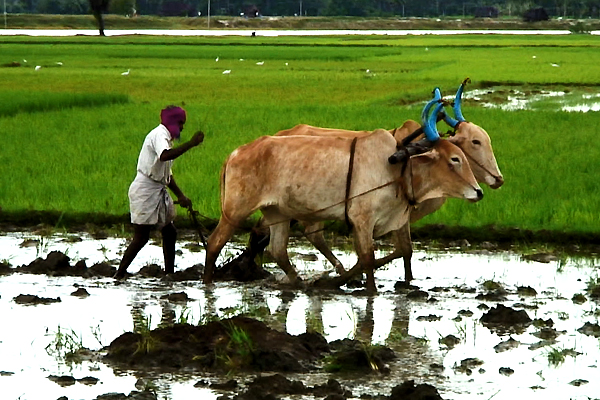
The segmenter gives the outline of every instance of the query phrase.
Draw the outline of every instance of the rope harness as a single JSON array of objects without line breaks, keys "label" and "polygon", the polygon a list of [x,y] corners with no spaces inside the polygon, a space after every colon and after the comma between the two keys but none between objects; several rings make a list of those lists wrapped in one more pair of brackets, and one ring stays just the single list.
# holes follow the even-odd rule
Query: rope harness
[{"label": "rope harness", "polygon": [[[302,217],[292,218],[287,218],[268,224],[264,224],[261,226],[265,228],[294,219],[302,220],[304,217],[316,214],[337,206],[341,204],[345,204],[345,220],[347,225],[351,228],[351,222],[349,221],[348,210],[348,205],[350,201],[356,198],[391,185],[396,183],[402,186],[402,173],[399,178],[380,185],[350,197],[351,182],[353,173],[354,161],[354,157],[356,150],[356,143],[358,138],[354,138],[351,144],[350,151],[349,167],[347,175],[345,196],[344,200],[335,203],[323,208],[311,212]],[[222,196],[221,201],[221,216],[227,223],[235,228],[240,228],[239,224],[233,222],[226,213],[223,206],[223,198],[226,196]],[[225,188],[226,170],[226,166],[223,170],[222,184]],[[307,234],[312,234],[321,230],[317,230]],[[405,164],[409,162],[408,159]],[[404,193],[409,197],[408,196],[407,192]]]},{"label": "rope harness", "polygon": [[350,149],[350,155],[348,171],[347,176],[345,198],[345,205],[344,216],[347,227],[350,229],[353,227],[349,219],[348,213],[349,203],[349,197],[350,193],[354,162],[355,150],[356,150],[357,136],[352,141]]},{"label": "rope harness", "polygon": [[[349,202],[354,199],[394,184],[398,184],[396,191],[396,197],[400,196],[400,190],[408,202],[407,209],[417,204],[414,188],[413,179],[413,168],[411,158],[408,157],[402,161],[401,173],[399,178],[393,180],[352,196],[350,194],[354,165],[354,161],[356,150],[357,136],[351,142],[345,194],[344,200],[335,203],[312,212],[301,217],[293,218],[288,218],[268,224],[263,224],[262,227],[265,228],[295,219],[301,220],[309,216],[322,212],[344,203],[344,220],[350,230],[352,227],[348,214],[349,206]],[[401,150],[410,142],[423,133],[422,126],[401,141],[397,146],[397,150]],[[224,209],[222,195],[221,204],[221,214],[223,218],[227,223],[235,228],[239,228],[239,224],[233,222],[227,215]],[[493,176],[485,167],[471,157],[466,153],[463,154],[485,171],[489,173]],[[451,170],[464,182],[470,185],[452,166]],[[226,169],[224,167],[222,184],[224,188],[226,173]],[[304,234],[309,235],[324,230],[323,228]],[[407,180],[403,179],[406,173],[407,167],[409,170]]]}]

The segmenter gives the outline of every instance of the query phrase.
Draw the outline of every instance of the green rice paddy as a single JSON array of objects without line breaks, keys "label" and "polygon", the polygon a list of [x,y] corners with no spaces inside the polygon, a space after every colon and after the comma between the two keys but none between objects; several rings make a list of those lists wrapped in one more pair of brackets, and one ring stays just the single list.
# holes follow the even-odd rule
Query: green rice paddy
[{"label": "green rice paddy", "polygon": [[[219,174],[222,163],[232,150],[262,135],[270,135],[300,123],[350,129],[394,128],[407,119],[418,119],[423,104],[437,85],[445,95],[453,94],[464,77],[473,80],[466,90],[499,86],[519,88],[577,90],[594,95],[600,92],[600,38],[591,35],[535,36],[460,35],[449,37],[291,37],[287,38],[215,37],[81,37],[59,38],[0,37],[0,133],[0,221],[19,220],[32,213],[60,215],[62,220],[120,218],[128,213],[127,188],[134,177],[138,153],[145,135],[159,123],[159,110],[170,103],[184,106],[189,116],[182,138],[186,141],[197,129],[206,132],[205,142],[174,162],[176,181],[202,215],[216,219],[219,215]],[[600,168],[600,147],[597,142],[600,113],[567,113],[556,110],[532,111],[502,111],[467,102],[462,109],[466,118],[485,128],[492,138],[495,153],[506,182],[500,190],[485,189],[485,199],[475,204],[452,199],[439,211],[419,223],[481,228],[490,226],[593,234],[600,233],[600,183],[596,175]]]}]

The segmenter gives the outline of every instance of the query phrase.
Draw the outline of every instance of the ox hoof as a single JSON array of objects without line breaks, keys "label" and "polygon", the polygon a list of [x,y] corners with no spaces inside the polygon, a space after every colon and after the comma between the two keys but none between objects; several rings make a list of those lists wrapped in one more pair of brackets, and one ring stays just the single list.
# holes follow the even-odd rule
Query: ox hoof
[{"label": "ox hoof", "polygon": [[127,279],[127,273],[122,271],[118,271],[113,275],[113,279],[114,279],[118,281],[123,281]]},{"label": "ox hoof", "polygon": [[343,284],[338,277],[321,276],[313,282],[313,286],[318,288],[327,289],[337,289]]},{"label": "ox hoof", "polygon": [[286,276],[283,281],[283,283],[286,283],[295,288],[302,288],[304,285],[303,279],[296,275],[286,275]]}]

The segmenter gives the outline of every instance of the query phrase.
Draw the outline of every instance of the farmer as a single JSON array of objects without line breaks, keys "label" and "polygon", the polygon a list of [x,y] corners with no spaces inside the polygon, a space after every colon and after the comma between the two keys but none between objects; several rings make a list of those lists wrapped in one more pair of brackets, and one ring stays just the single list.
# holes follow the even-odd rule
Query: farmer
[{"label": "farmer", "polygon": [[169,194],[167,188],[177,196],[177,203],[183,208],[192,208],[192,201],[185,196],[175,182],[171,170],[173,160],[202,143],[204,138],[204,133],[200,131],[195,133],[190,140],[177,147],[172,148],[173,139],[179,139],[186,120],[186,113],[184,109],[174,106],[168,106],[160,112],[161,123],[146,136],[137,162],[137,174],[129,189],[131,221],[134,228],[134,237],[124,254],[114,278],[123,280],[127,269],[138,253],[145,245],[149,239],[151,231],[155,228],[160,230],[162,236],[165,273],[174,273],[175,257],[175,246],[177,233],[173,221],[176,214],[173,200]]}]

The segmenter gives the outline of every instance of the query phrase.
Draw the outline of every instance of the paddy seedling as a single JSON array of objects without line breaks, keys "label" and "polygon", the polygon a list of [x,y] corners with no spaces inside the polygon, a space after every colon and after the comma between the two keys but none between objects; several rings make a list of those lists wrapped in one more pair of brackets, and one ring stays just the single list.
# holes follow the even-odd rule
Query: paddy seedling
[{"label": "paddy seedling", "polygon": [[155,348],[156,344],[156,340],[153,338],[152,333],[151,325],[152,317],[151,315],[145,316],[141,311],[134,314],[134,325],[133,332],[140,336],[139,340],[138,340],[136,349],[133,355],[142,354],[147,354],[151,352]]},{"label": "paddy seedling", "polygon": [[[115,38],[108,44],[95,37],[53,38],[3,38],[3,56],[10,61],[35,53],[42,63],[60,53],[64,67],[42,69],[38,75],[25,68],[4,68],[0,88],[0,131],[9,133],[2,144],[5,152],[17,155],[0,167],[1,201],[4,214],[25,218],[33,209],[47,214],[64,226],[75,221],[111,221],[121,225],[128,210],[127,192],[144,135],[156,125],[158,109],[173,101],[167,94],[177,92],[189,115],[183,137],[198,127],[207,135],[198,156],[179,160],[173,167],[179,183],[203,215],[215,220],[220,215],[219,174],[225,158],[236,148],[255,139],[301,123],[347,129],[395,128],[407,119],[419,119],[419,109],[435,85],[450,96],[467,75],[473,80],[466,92],[503,86],[547,89],[573,87],[598,92],[600,53],[594,50],[600,46],[591,36],[547,37],[505,36],[424,37],[355,38],[350,43],[342,38],[262,38],[259,46],[248,38],[220,38],[218,49],[220,60],[270,60],[258,69],[254,62],[240,63],[226,81],[214,68],[215,38],[202,37],[161,38],[141,37]],[[475,204],[450,200],[443,208],[416,224],[448,224],[478,229],[489,226],[560,230],[584,233],[597,231],[600,199],[589,194],[600,192],[600,183],[590,178],[600,167],[600,150],[593,146],[600,117],[598,113],[571,113],[558,110],[532,110],[510,111],[482,107],[476,102],[466,102],[462,110],[466,118],[485,128],[491,136],[498,163],[507,181],[502,190],[494,191],[484,187],[485,201]],[[373,70],[374,62],[378,65],[375,79],[362,79],[367,69]],[[121,80],[120,72],[129,68],[137,73]],[[577,141],[564,134],[577,125]],[[457,68],[438,68],[451,60]],[[293,60],[293,68],[277,67]],[[184,219],[185,210],[177,210]],[[436,51],[423,52],[425,47]]]},{"label": "paddy seedling", "polygon": [[252,362],[253,359],[254,345],[250,336],[244,329],[230,322],[223,323],[228,339],[225,345],[218,346],[215,350],[217,362],[221,364],[228,372],[229,374],[242,368]]},{"label": "paddy seedling", "polygon": [[47,354],[65,362],[79,362],[78,352],[83,349],[82,338],[72,329],[64,329],[58,324],[57,330],[47,335],[52,336],[52,340],[45,348]]},{"label": "paddy seedling", "polygon": [[549,364],[556,367],[557,366],[561,364],[565,361],[566,357],[562,350],[554,347],[552,347],[546,352],[546,356]]}]

